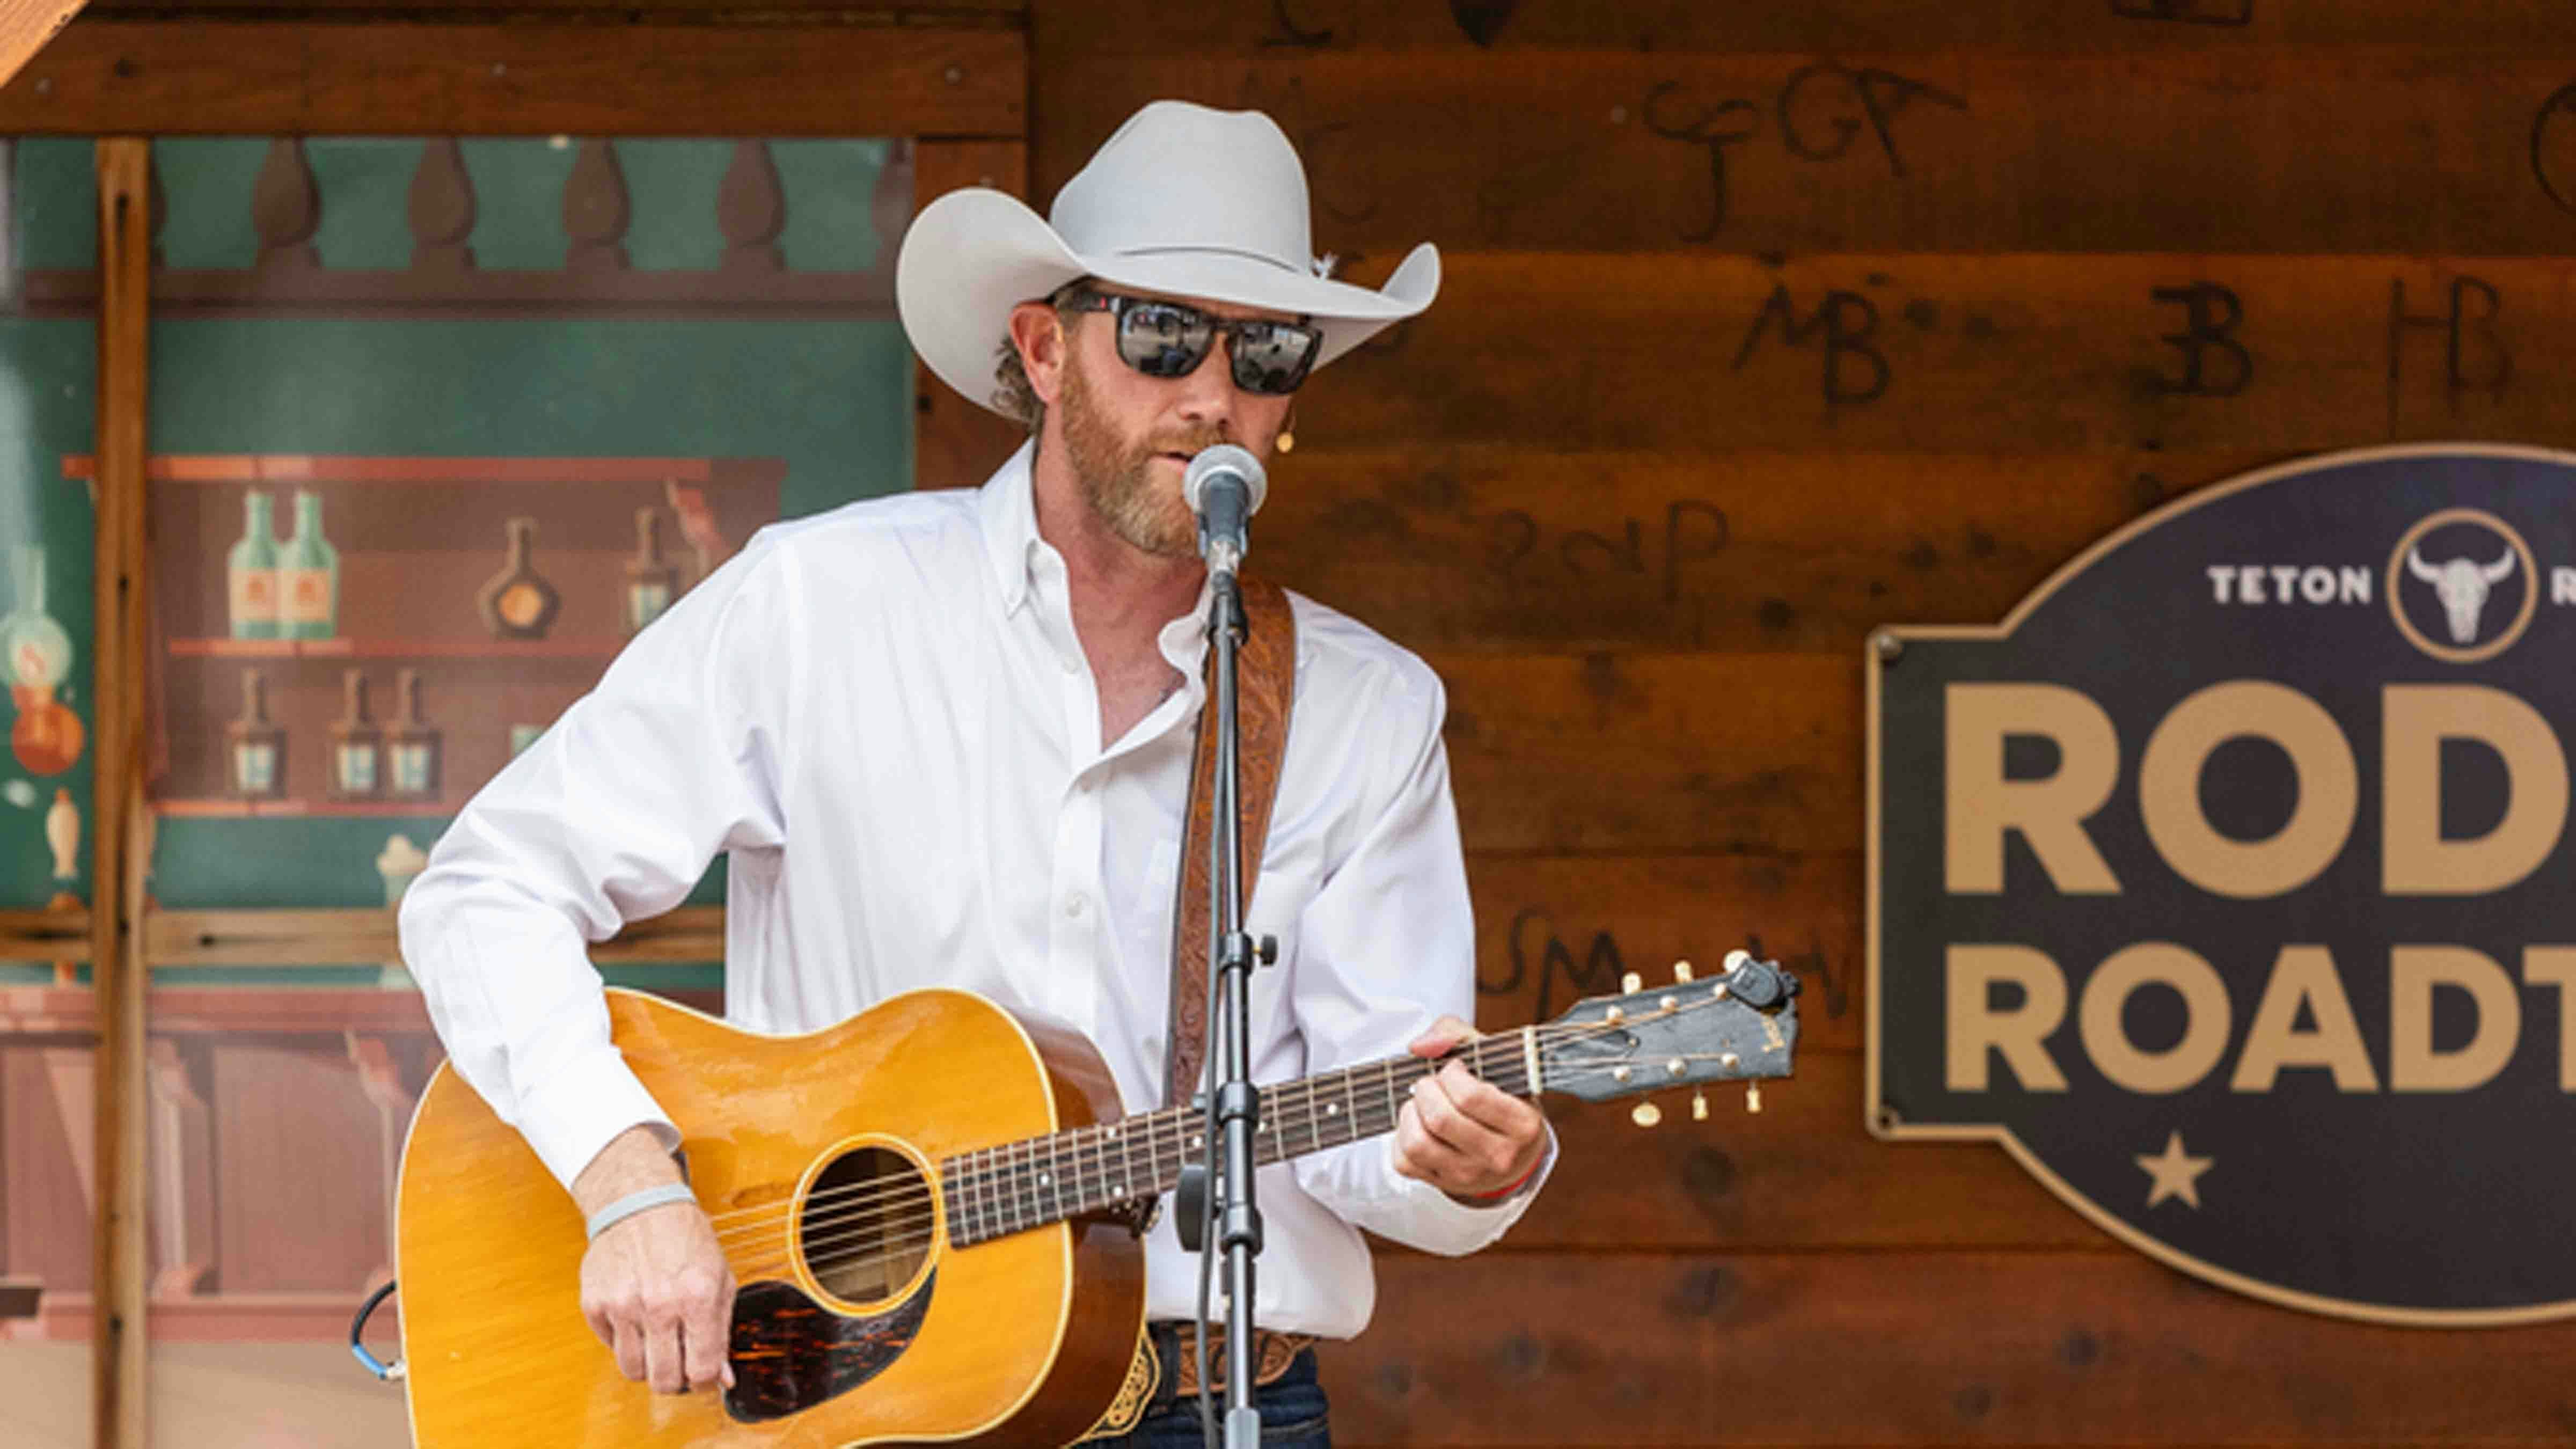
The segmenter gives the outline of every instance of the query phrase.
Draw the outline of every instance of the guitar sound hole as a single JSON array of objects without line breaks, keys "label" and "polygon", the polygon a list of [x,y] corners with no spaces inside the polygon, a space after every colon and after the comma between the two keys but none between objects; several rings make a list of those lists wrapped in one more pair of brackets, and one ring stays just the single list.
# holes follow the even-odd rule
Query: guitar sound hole
[{"label": "guitar sound hole", "polygon": [[862,1147],[836,1158],[818,1175],[805,1200],[799,1231],[802,1249],[816,1281],[829,1293],[851,1303],[872,1303],[889,1298],[913,1278],[932,1246],[934,1205],[927,1180],[910,1159],[884,1148]]}]

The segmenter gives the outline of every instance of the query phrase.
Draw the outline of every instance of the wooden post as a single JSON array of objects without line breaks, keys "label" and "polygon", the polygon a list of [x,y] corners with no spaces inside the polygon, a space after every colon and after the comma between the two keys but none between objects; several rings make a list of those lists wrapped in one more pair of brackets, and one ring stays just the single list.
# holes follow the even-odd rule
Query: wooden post
[{"label": "wooden post", "polygon": [[145,1416],[145,972],[136,928],[143,867],[136,847],[148,847],[149,823],[143,815],[142,716],[146,596],[144,548],[150,214],[147,139],[115,138],[97,142],[101,292],[98,353],[95,650],[95,754],[91,953],[97,1020],[93,1371],[95,1443],[103,1449],[147,1444]]}]

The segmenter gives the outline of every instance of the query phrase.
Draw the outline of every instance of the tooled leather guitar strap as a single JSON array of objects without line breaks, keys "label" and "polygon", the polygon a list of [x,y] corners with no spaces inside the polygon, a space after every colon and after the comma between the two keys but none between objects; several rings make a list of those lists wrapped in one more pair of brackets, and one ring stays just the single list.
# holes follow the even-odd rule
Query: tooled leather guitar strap
[{"label": "tooled leather guitar strap", "polygon": [[[1247,912],[1263,853],[1283,759],[1294,690],[1296,644],[1292,609],[1283,590],[1262,580],[1242,578],[1241,589],[1248,634],[1238,654],[1238,792],[1243,814],[1241,876]],[[1204,1058],[1211,903],[1210,831],[1214,828],[1214,778],[1217,759],[1213,678],[1215,650],[1205,653],[1210,686],[1196,732],[1175,901],[1164,1102],[1184,1105],[1196,1091]],[[1136,1357],[1120,1394],[1085,1440],[1122,1435],[1140,1421],[1164,1374],[1175,1375],[1176,1393],[1196,1392],[1194,1357],[1183,1351],[1178,1364],[1162,1364],[1151,1333],[1140,1337]],[[1274,1369],[1265,1354],[1260,1379],[1265,1382],[1287,1366],[1285,1359]],[[1275,1347],[1292,1351],[1306,1340],[1283,1339]]]},{"label": "tooled leather guitar strap", "polygon": [[[1243,815],[1241,875],[1246,913],[1261,862],[1283,759],[1293,698],[1296,649],[1293,615],[1285,592],[1274,584],[1248,577],[1240,580],[1248,635],[1238,653],[1239,795]],[[1217,749],[1213,679],[1216,651],[1206,652],[1210,686],[1197,729],[1175,907],[1165,1104],[1186,1104],[1197,1089],[1205,1050],[1209,929],[1211,915],[1210,856]]]}]

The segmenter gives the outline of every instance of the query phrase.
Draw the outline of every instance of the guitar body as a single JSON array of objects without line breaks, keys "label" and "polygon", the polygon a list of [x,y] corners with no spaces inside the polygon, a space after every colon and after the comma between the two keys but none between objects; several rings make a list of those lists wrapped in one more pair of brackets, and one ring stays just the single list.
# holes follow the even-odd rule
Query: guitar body
[{"label": "guitar body", "polygon": [[755,1034],[649,996],[610,990],[613,1036],[639,1078],[680,1128],[693,1189],[713,1219],[740,1287],[732,1329],[736,1390],[662,1396],[626,1379],[579,1309],[580,1266],[587,1246],[580,1211],[518,1134],[444,1063],[424,1091],[405,1150],[398,1196],[397,1252],[404,1362],[415,1443],[425,1449],[598,1445],[1068,1444],[1088,1433],[1122,1390],[1144,1331],[1142,1246],[1124,1224],[1074,1220],[952,1248],[938,1164],[954,1154],[1122,1117],[1115,1086],[1096,1052],[1075,1034],[1023,1023],[980,997],[950,989],[906,993],[825,1031],[789,1038]]}]

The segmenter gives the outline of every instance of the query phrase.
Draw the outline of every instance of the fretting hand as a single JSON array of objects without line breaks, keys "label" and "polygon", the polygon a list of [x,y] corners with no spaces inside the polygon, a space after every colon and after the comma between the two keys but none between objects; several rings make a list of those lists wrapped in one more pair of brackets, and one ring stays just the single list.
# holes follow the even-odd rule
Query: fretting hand
[{"label": "fretting hand", "polygon": [[[1536,1106],[1477,1078],[1462,1061],[1451,1061],[1415,1084],[1396,1125],[1396,1168],[1403,1175],[1431,1183],[1468,1205],[1487,1206],[1504,1199],[1536,1170],[1546,1149],[1546,1121]],[[1444,1016],[1408,1048],[1418,1057],[1435,1058],[1476,1035],[1472,1026],[1453,1016]]]}]

